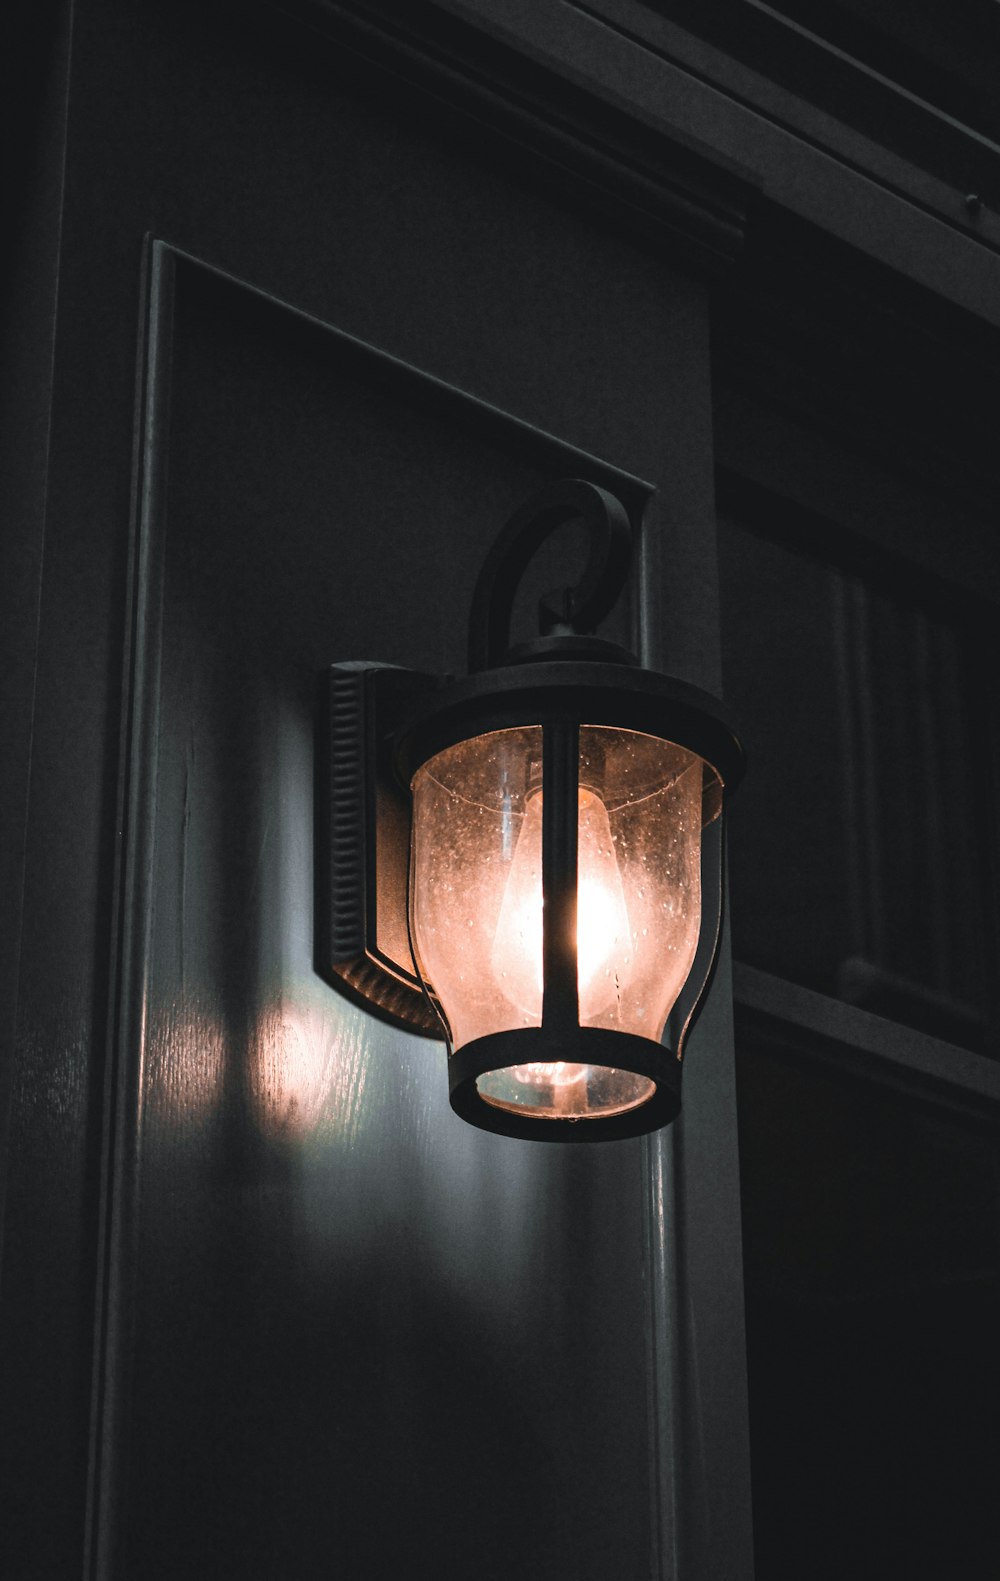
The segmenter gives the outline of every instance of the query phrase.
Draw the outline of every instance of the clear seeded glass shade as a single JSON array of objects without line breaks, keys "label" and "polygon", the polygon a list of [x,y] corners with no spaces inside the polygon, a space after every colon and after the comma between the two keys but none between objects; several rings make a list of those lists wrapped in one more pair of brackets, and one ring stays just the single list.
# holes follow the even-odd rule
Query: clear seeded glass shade
[{"label": "clear seeded glass shade", "polygon": [[[542,1024],[542,727],[528,726],[489,733],[458,744],[430,759],[413,777],[412,916],[416,955],[448,1018],[455,1049],[488,1034]],[[693,963],[701,924],[701,838],[704,786],[714,773],[692,752],[655,737],[609,727],[583,726],[580,731],[578,815],[577,945],[580,1025],[622,1030],[657,1042]],[[623,1071],[560,1062],[519,1066],[478,1078],[479,1093],[489,1101],[544,1116],[618,1113],[645,1101],[654,1090],[648,1079]]]}]

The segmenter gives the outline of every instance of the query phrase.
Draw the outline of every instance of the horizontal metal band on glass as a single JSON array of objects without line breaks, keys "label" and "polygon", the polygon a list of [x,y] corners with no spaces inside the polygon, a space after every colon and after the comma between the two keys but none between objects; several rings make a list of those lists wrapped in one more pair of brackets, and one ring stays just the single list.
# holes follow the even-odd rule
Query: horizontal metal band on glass
[{"label": "horizontal metal band on glass", "polygon": [[[473,1040],[449,1057],[450,1104],[457,1115],[480,1128],[526,1140],[580,1143],[616,1140],[648,1133],[668,1124],[680,1112],[681,1064],[669,1047],[630,1033],[597,1027],[576,1027],[560,1035],[538,1026],[499,1032]],[[556,1060],[607,1067],[646,1077],[655,1084],[655,1091],[646,1101],[617,1114],[589,1117],[534,1115],[526,1107],[509,1108],[483,1098],[477,1089],[477,1078],[490,1072],[524,1064]]]},{"label": "horizontal metal band on glass", "polygon": [[501,729],[566,720],[580,724],[628,729],[668,740],[697,754],[717,772],[728,793],[740,781],[744,766],[744,753],[717,698],[678,679],[628,665],[554,660],[506,667],[479,673],[446,686],[416,707],[394,737],[394,763],[401,782],[408,788],[416,771],[433,756],[458,742]]}]

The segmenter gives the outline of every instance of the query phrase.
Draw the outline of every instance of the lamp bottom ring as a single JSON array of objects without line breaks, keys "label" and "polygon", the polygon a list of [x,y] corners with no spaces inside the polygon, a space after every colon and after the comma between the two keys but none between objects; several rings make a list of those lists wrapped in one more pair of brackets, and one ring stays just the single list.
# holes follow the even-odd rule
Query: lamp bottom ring
[{"label": "lamp bottom ring", "polygon": [[574,1027],[558,1033],[542,1026],[493,1033],[466,1043],[449,1058],[450,1103],[459,1117],[483,1129],[522,1139],[579,1143],[615,1140],[654,1131],[669,1123],[680,1110],[681,1063],[667,1046],[634,1034],[597,1027]]}]

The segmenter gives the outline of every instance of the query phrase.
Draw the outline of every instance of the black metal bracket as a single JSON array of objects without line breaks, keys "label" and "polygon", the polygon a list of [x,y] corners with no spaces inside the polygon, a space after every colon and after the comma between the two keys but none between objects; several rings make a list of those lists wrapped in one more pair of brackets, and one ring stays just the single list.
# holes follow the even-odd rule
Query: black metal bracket
[{"label": "black metal bracket", "polygon": [[392,1024],[440,1040],[442,1026],[428,1004],[413,968],[407,933],[407,888],[411,827],[410,800],[392,772],[388,742],[406,712],[440,686],[442,678],[377,663],[349,662],[331,666],[318,680],[316,755],[315,969],[323,979]]}]

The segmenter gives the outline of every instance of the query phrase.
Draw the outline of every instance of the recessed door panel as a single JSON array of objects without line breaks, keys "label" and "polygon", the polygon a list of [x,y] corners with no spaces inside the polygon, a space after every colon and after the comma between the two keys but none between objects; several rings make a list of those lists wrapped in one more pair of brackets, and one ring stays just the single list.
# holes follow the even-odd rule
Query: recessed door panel
[{"label": "recessed door panel", "polygon": [[312,713],[315,672],[328,661],[352,656],[461,668],[468,592],[491,533],[522,495],[573,461],[569,451],[435,391],[231,284],[183,263],[176,272],[170,379],[160,381],[161,506],[147,517],[144,559],[150,768],[144,855],[149,884],[137,920],[145,953],[131,1420],[128,1429],[125,1569],[152,1578],[195,1572],[262,1577],[404,1572],[431,1557],[438,1576],[606,1576],[613,1564],[640,1573],[649,1545],[641,1177],[637,1143],[577,1154],[489,1136],[466,1127],[449,1111],[443,1046],[389,1030],[342,1000],[312,972]]}]

